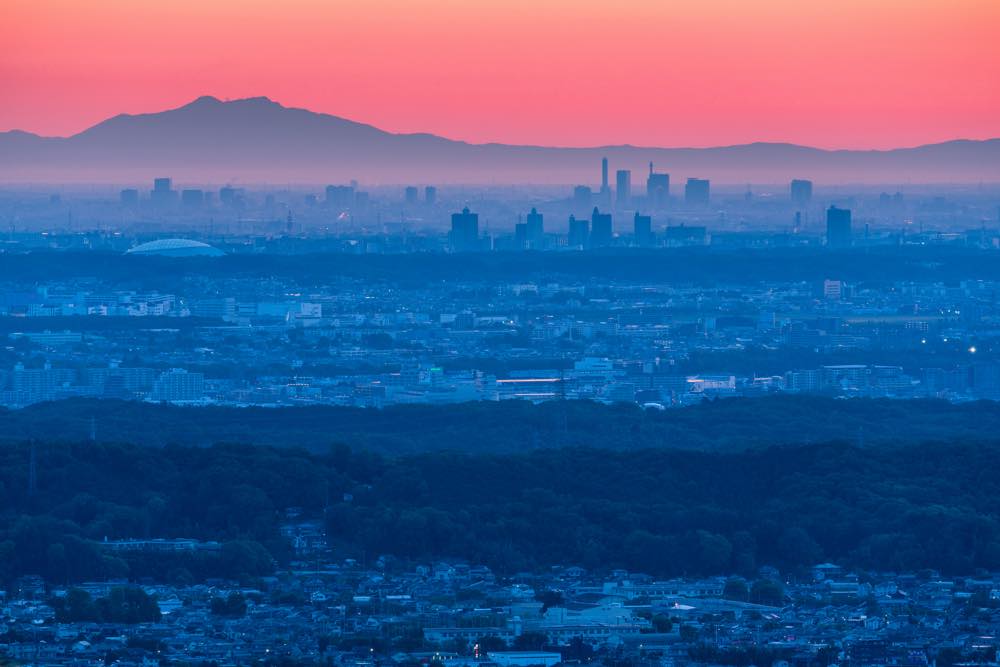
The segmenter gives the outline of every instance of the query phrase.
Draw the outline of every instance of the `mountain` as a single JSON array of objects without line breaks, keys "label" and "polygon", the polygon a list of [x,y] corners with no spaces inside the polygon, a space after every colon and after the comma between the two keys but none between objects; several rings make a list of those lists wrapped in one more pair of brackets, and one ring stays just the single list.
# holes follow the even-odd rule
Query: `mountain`
[{"label": "mountain", "polygon": [[115,116],[71,137],[44,137],[20,131],[0,132],[0,180],[8,182],[140,183],[165,174],[187,183],[331,183],[355,179],[376,184],[416,182],[455,183],[596,183],[600,158],[607,155],[614,169],[629,168],[636,172],[635,187],[640,189],[649,161],[670,174],[675,184],[690,176],[706,177],[722,183],[781,183],[795,177],[811,178],[819,183],[959,183],[1000,182],[1000,138],[982,141],[962,140],[886,151],[824,150],[783,143],[760,143],[712,148],[646,148],[631,146],[569,148],[463,143],[428,134],[393,134],[365,124],[307,110],[285,107],[264,97],[227,101],[205,96],[179,108],[156,113]]}]

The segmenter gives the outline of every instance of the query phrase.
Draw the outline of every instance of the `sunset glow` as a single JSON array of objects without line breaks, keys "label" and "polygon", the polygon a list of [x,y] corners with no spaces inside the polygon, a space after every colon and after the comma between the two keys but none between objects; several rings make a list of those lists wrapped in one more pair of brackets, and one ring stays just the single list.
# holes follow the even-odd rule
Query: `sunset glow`
[{"label": "sunset glow", "polygon": [[228,99],[264,95],[285,104],[352,118],[395,132],[429,132],[468,141],[580,146],[623,143],[666,146],[706,146],[761,141],[785,141],[825,147],[886,148],[965,138],[1000,137],[1000,4],[994,0],[888,0],[780,0],[622,1],[618,2],[568,1],[368,0],[348,3],[313,0],[263,1],[6,0],[0,20],[0,130],[21,129],[48,135],[72,134],[117,113],[142,113],[180,106],[205,93]]}]

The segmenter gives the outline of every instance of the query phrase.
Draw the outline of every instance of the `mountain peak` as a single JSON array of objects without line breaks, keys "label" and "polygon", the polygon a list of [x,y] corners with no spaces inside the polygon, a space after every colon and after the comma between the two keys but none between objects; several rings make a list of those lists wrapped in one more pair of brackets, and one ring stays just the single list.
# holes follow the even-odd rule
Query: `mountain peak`
[{"label": "mountain peak", "polygon": [[213,108],[225,106],[256,107],[259,108],[283,108],[281,104],[265,96],[259,96],[226,100],[210,95],[204,95],[179,108],[184,109]]}]

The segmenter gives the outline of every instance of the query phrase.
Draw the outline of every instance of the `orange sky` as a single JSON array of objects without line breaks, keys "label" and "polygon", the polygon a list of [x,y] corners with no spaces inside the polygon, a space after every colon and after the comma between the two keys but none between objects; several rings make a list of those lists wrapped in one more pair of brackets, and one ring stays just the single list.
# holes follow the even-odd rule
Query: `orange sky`
[{"label": "orange sky", "polygon": [[203,94],[232,98],[265,95],[284,104],[333,113],[395,131],[424,131],[472,141],[564,145],[631,144],[669,146],[700,146],[762,141],[788,141],[825,147],[886,148],[952,139],[1000,137],[1000,0],[550,0],[85,0],[4,0],[0,9],[0,130],[19,128],[44,134],[69,135],[116,113],[153,111],[179,106]]}]

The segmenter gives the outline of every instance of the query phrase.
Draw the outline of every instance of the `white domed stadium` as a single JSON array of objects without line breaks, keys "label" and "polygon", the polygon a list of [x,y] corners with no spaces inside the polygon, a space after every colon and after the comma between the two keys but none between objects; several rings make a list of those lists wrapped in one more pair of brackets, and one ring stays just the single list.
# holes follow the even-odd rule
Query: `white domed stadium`
[{"label": "white domed stadium", "polygon": [[210,245],[200,242],[187,239],[172,238],[157,240],[141,244],[127,250],[125,254],[138,255],[150,255],[172,257],[216,257],[224,255],[224,252]]}]

